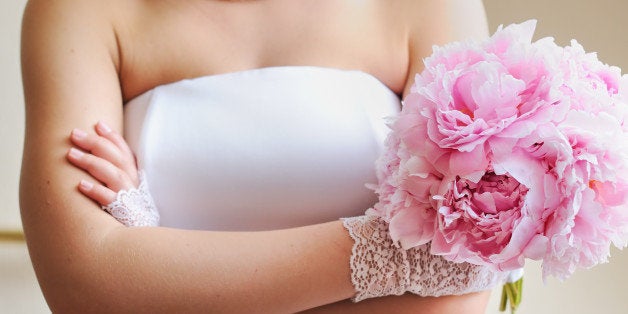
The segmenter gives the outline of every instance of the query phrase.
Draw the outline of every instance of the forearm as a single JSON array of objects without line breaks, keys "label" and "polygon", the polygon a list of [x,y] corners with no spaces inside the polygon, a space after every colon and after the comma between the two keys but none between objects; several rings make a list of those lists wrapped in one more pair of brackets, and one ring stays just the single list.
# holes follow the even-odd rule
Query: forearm
[{"label": "forearm", "polygon": [[27,154],[24,163],[21,192],[22,216],[33,264],[46,299],[53,312],[116,312],[293,312],[338,301],[353,296],[348,263],[353,242],[339,221],[300,228],[263,232],[220,232],[190,231],[162,228],[125,228],[72,187],[84,174],[72,168],[61,159],[59,163],[44,162],[36,155]]},{"label": "forearm", "polygon": [[[99,279],[100,290],[80,290],[89,309],[102,309],[105,305],[109,312],[240,312],[270,312],[275,313],[294,312],[334,302],[351,297],[355,293],[351,284],[348,262],[351,251],[352,241],[338,221],[324,224],[291,229],[263,232],[217,232],[187,231],[163,228],[120,228],[113,231],[101,242],[97,267],[104,276],[92,276]],[[92,277],[85,281],[96,286]]]},{"label": "forearm", "polygon": [[401,296],[389,296],[369,299],[356,303],[349,300],[345,300],[331,304],[315,308],[302,312],[302,314],[315,314],[319,313],[332,314],[337,313],[348,314],[352,313],[367,314],[391,313],[402,314],[458,314],[462,313],[467,314],[478,314],[485,313],[487,305],[490,295],[490,291],[475,293],[458,296],[428,297],[421,297],[407,293]]}]

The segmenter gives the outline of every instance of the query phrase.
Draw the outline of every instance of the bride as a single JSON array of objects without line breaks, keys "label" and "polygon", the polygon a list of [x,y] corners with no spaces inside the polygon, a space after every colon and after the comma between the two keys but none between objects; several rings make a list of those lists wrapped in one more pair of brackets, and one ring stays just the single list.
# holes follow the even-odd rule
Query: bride
[{"label": "bride", "polygon": [[[385,0],[344,1],[326,0],[173,1],[111,0],[29,0],[23,20],[22,60],[26,110],[26,135],[20,190],[22,219],[31,258],[44,295],[52,312],[242,312],[310,312],[483,313],[488,297],[487,291],[503,277],[476,266],[449,264],[419,248],[400,253],[387,237],[385,223],[361,216],[377,199],[363,184],[375,182],[373,163],[381,151],[386,128],[382,117],[395,114],[433,45],[487,34],[484,11],[480,0]],[[135,157],[161,215],[161,227],[127,228],[99,207],[113,201],[119,191],[135,189],[140,182]]]}]

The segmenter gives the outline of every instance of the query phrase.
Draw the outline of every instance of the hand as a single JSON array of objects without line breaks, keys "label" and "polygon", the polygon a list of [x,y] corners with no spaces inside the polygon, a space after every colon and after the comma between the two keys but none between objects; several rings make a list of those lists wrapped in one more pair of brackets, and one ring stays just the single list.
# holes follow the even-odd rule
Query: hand
[{"label": "hand", "polygon": [[491,289],[496,285],[504,283],[508,276],[509,272],[497,272],[487,267],[474,265],[466,263],[454,263],[446,260],[440,256],[432,255],[428,244],[405,250],[394,244],[388,232],[388,224],[379,217],[369,216],[361,216],[349,218],[342,218],[343,224],[355,242],[350,260],[352,282],[356,291],[352,301],[356,302],[369,298],[390,295],[399,295],[409,292],[422,296],[428,296],[459,295]]},{"label": "hand", "polygon": [[99,182],[95,183],[83,179],[79,185],[80,192],[102,205],[107,205],[116,199],[116,194],[121,190],[128,190],[139,186],[139,177],[133,153],[123,138],[103,122],[98,122],[95,127],[96,135],[92,135],[80,129],[73,129],[70,138],[71,142],[86,153],[76,148],[71,148],[67,155],[68,160],[77,167],[86,171]]},{"label": "hand", "polygon": [[78,187],[79,191],[99,204],[116,219],[127,226],[158,226],[159,216],[142,173],[138,171],[133,153],[121,135],[115,132],[103,122],[99,122],[95,127],[97,135],[91,135],[79,129],[74,129],[70,138],[73,144],[89,153],[86,153],[76,148],[71,148],[67,155],[68,160],[77,167],[88,172],[94,178],[99,181],[95,183],[82,179]]}]

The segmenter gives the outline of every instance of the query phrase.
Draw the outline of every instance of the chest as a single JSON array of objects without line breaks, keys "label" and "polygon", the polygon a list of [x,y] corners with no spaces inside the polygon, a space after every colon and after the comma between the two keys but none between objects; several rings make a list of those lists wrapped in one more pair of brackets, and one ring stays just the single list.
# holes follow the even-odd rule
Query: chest
[{"label": "chest", "polygon": [[153,87],[187,78],[273,66],[305,65],[360,70],[374,75],[398,94],[403,88],[408,64],[407,37],[403,23],[395,19],[396,8],[389,1],[281,0],[253,1],[150,1],[133,7],[118,32],[120,51],[122,59],[120,73],[123,94],[126,101]]},{"label": "chest", "polygon": [[395,115],[400,109],[399,98],[377,79],[363,72],[310,67],[276,67],[197,78],[159,87],[129,102],[125,108],[125,137],[136,154],[139,167],[144,170],[151,192],[160,211],[163,226],[212,230],[270,230],[320,223],[360,214],[376,201],[375,194],[363,184],[376,182],[374,163],[381,152],[388,128],[383,117]]}]

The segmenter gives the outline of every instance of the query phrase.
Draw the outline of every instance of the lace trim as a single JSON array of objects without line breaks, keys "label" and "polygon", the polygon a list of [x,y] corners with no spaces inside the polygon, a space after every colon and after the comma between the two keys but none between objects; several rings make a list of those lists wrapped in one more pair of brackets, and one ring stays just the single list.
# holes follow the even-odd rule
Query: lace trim
[{"label": "lace trim", "polygon": [[458,295],[490,289],[504,282],[509,273],[497,272],[487,267],[474,265],[466,263],[453,263],[430,253],[430,244],[423,245],[406,251],[393,243],[388,231],[388,224],[378,217],[361,216],[341,219],[343,225],[348,231],[351,238],[355,241],[350,259],[351,275],[351,280],[357,294],[351,299],[356,302],[369,298],[390,295],[400,295],[407,291],[422,296],[429,296]]},{"label": "lace trim", "polygon": [[140,184],[137,188],[126,190],[120,190],[117,194],[115,200],[106,206],[102,206],[102,209],[106,211],[123,224],[128,227],[158,226],[160,217],[148,188],[143,172],[139,171]]},{"label": "lace trim", "polygon": [[356,291],[356,295],[352,299],[355,303],[368,298],[389,295],[401,295],[406,291],[405,287],[409,279],[409,267],[405,250],[395,248],[388,231],[387,224],[374,217],[364,216],[351,218],[342,218],[341,221],[355,242],[353,246],[350,261],[352,283]]},{"label": "lace trim", "polygon": [[410,278],[411,284],[408,291],[421,296],[430,296],[437,297],[447,295],[459,295],[492,289],[494,287],[503,283],[509,273],[497,272],[490,268],[485,266],[480,266],[467,263],[456,263],[446,260],[441,256],[434,255],[430,253],[430,243],[408,250],[412,272]]}]

